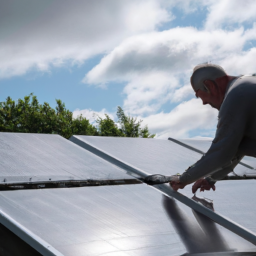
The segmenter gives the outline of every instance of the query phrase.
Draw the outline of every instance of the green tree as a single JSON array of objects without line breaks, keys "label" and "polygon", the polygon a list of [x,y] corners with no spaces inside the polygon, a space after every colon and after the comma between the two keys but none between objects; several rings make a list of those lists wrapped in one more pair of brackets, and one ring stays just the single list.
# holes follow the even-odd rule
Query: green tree
[{"label": "green tree", "polygon": [[120,128],[125,137],[137,137],[150,138],[154,138],[155,134],[150,134],[147,126],[146,126],[142,128],[141,125],[141,124],[143,120],[137,120],[137,118],[131,117],[126,115],[123,110],[120,106],[118,106],[117,111],[118,123],[120,124],[121,128]]},{"label": "green tree", "polygon": [[113,136],[122,137],[124,136],[121,130],[119,129],[118,128],[114,121],[106,114],[105,113],[105,118],[98,117],[96,121],[98,123],[98,127],[99,135],[102,136]]},{"label": "green tree", "polygon": [[25,100],[19,99],[17,103],[9,97],[6,100],[6,102],[2,102],[0,110],[0,131],[9,132],[39,133],[58,134],[66,138],[68,138],[74,134],[87,135],[97,135],[97,131],[95,127],[89,123],[89,121],[81,116],[75,119],[72,118],[72,112],[66,109],[64,103],[60,100],[56,100],[57,105],[55,109],[51,108],[49,104],[45,102],[44,104],[39,104],[37,97],[32,94],[24,97]]},{"label": "green tree", "polygon": [[135,137],[150,138],[154,138],[155,134],[150,134],[147,126],[146,126],[142,128],[141,125],[142,120],[137,121],[137,118],[131,117],[126,115],[123,110],[120,106],[118,106],[117,111],[118,122],[120,127],[119,129],[117,125],[116,125],[114,121],[107,115],[103,118],[98,117],[96,121],[98,123],[98,127],[99,135],[104,136],[109,136],[128,137]]},{"label": "green tree", "polygon": [[150,134],[147,126],[142,128],[141,125],[142,120],[137,121],[137,119],[126,115],[121,107],[117,107],[118,126],[107,114],[104,118],[98,117],[96,121],[97,125],[97,128],[91,124],[86,118],[81,115],[74,119],[72,112],[66,109],[65,104],[59,99],[56,100],[57,105],[55,109],[50,107],[48,103],[39,104],[37,97],[32,94],[29,95],[24,97],[24,99],[20,99],[16,102],[9,97],[7,98],[5,102],[1,102],[0,107],[0,131],[3,132],[39,133],[58,134],[66,138],[70,138],[73,134],[80,135],[109,136],[126,137],[134,137],[153,138],[155,134]]},{"label": "green tree", "polygon": [[72,125],[72,134],[77,135],[92,135],[96,136],[100,134],[98,132],[96,128],[96,127],[89,123],[89,120],[88,120],[81,115],[74,119],[73,118]]}]

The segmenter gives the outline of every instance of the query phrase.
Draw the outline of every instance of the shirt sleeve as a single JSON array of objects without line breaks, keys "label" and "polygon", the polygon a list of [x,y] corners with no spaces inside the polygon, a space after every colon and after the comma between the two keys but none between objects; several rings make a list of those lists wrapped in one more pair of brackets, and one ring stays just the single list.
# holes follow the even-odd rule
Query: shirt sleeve
[{"label": "shirt sleeve", "polygon": [[239,91],[235,91],[230,93],[225,100],[222,105],[219,114],[219,119],[216,134],[212,144],[210,148],[204,156],[190,168],[181,175],[180,180],[183,183],[191,183],[201,178],[209,176],[218,171],[223,170],[231,171],[232,159],[234,159],[238,151],[239,145],[243,138],[246,129],[248,116],[247,105],[249,104],[245,104],[243,95]]},{"label": "shirt sleeve", "polygon": [[208,176],[208,180],[209,180],[213,183],[214,181],[214,183],[219,180],[221,180],[227,176],[230,172],[232,172],[237,165],[241,160],[243,157],[243,155],[238,155],[233,159],[232,160],[231,164],[224,168],[214,173],[210,176]]},{"label": "shirt sleeve", "polygon": [[255,157],[256,155],[256,140],[246,137],[244,137],[240,144],[237,152],[235,158],[232,159],[232,163],[228,166],[225,168],[218,171],[214,173],[210,176],[208,176],[208,181],[211,181],[211,183],[215,183],[217,181],[222,179],[231,172],[232,172],[242,159],[245,155],[248,156]]}]

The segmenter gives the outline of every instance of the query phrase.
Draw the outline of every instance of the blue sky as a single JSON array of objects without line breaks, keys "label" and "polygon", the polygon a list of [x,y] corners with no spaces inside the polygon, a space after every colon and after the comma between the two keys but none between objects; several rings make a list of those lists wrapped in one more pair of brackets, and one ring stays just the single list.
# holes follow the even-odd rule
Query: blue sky
[{"label": "blue sky", "polygon": [[209,61],[223,66],[230,75],[256,73],[256,49],[255,45],[256,35],[256,5],[254,0],[189,1],[139,0],[121,1],[115,0],[103,1],[66,1],[48,0],[41,2],[29,0],[20,1],[15,0],[1,3],[0,18],[0,101],[4,101],[8,95],[15,100],[32,93],[38,97],[40,103],[47,102],[55,108],[55,99],[61,99],[69,110],[73,111],[74,117],[81,114],[94,122],[93,112],[103,117],[105,112],[114,118],[118,104],[130,115],[143,119],[151,131],[157,134],[157,138],[162,138],[213,137],[217,120],[217,111],[208,106],[202,106],[200,100],[196,99],[189,83],[189,78],[195,65]]}]

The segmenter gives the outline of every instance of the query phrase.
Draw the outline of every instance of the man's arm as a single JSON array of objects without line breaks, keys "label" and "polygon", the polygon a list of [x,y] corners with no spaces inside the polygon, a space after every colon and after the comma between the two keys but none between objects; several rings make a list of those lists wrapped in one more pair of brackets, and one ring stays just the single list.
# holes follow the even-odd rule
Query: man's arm
[{"label": "man's arm", "polygon": [[245,136],[239,146],[238,151],[235,157],[235,158],[232,159],[232,163],[230,165],[223,169],[219,171],[218,171],[211,175],[207,177],[208,181],[211,182],[215,182],[222,179],[231,172],[232,172],[237,165],[242,159],[245,155],[247,156],[256,157],[256,140],[251,139]]},{"label": "man's arm", "polygon": [[237,156],[239,146],[244,136],[247,124],[249,113],[247,110],[249,104],[245,100],[242,93],[240,91],[239,94],[235,93],[229,95],[221,108],[219,115],[219,120],[216,135],[210,148],[206,154],[192,167],[185,172],[180,176],[180,183],[184,185],[185,184],[189,184],[201,178],[210,176],[214,177],[215,172],[218,177],[222,171],[225,177],[226,173],[231,171],[233,169],[230,168],[232,164],[236,165],[237,163],[231,161]]},{"label": "man's arm", "polygon": [[203,179],[200,179],[195,182],[192,188],[192,192],[194,193],[199,189],[201,191],[213,189],[214,190],[216,189],[215,184],[217,181],[221,180],[227,176],[230,172],[232,172],[237,165],[243,157],[244,156],[237,156],[236,158],[232,160],[232,164],[231,164],[225,168],[220,170],[220,171],[215,172],[214,174]]}]

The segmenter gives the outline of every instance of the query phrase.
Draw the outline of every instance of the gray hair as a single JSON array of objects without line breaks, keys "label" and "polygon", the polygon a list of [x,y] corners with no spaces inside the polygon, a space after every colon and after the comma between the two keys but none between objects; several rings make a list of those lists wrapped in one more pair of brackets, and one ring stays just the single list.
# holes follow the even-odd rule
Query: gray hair
[{"label": "gray hair", "polygon": [[208,91],[208,90],[204,83],[205,80],[214,80],[220,77],[224,76],[228,75],[227,74],[223,68],[221,66],[213,64],[207,63],[205,64],[200,64],[195,67],[193,71],[193,73],[190,79],[192,87],[193,87],[194,91],[200,90],[204,91]]}]

